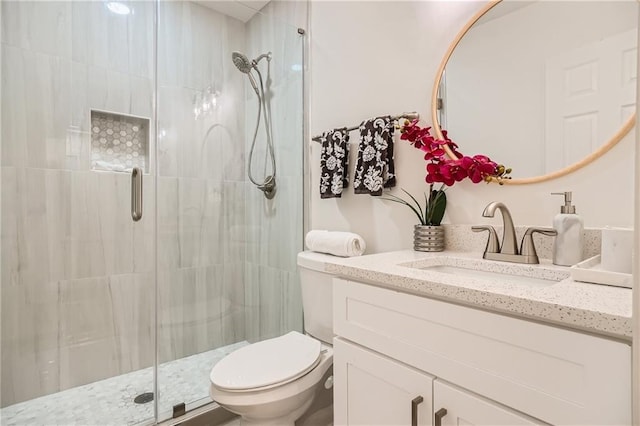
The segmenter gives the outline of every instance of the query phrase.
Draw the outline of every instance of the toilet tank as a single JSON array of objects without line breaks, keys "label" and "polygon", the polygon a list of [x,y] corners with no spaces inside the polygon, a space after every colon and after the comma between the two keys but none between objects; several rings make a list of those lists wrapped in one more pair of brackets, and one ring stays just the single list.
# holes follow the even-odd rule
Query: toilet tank
[{"label": "toilet tank", "polygon": [[304,320],[304,328],[306,333],[328,344],[332,344],[333,334],[333,301],[332,280],[334,275],[324,272],[325,261],[337,258],[327,254],[306,251],[298,254],[297,259],[298,270],[300,278]]}]

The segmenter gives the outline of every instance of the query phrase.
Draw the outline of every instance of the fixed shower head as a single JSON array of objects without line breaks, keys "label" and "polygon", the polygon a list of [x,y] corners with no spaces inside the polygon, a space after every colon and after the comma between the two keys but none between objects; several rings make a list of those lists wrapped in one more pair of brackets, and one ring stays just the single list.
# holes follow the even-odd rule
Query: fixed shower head
[{"label": "fixed shower head", "polygon": [[236,51],[232,52],[232,59],[235,66],[242,72],[246,74],[249,74],[253,67],[253,65],[246,55]]}]

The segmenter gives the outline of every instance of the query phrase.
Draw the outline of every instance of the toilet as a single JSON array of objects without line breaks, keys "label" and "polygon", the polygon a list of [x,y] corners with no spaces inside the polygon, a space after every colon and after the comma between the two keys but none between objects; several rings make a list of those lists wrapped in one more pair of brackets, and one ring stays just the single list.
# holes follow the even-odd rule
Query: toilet
[{"label": "toilet", "polygon": [[324,272],[324,263],[333,256],[312,252],[301,252],[297,257],[302,296],[305,334],[293,331],[281,336],[245,346],[226,356],[213,367],[210,374],[210,396],[222,407],[241,416],[243,425],[292,425],[307,412],[317,394],[324,389],[330,389],[332,384],[331,369],[333,360],[332,275]]}]

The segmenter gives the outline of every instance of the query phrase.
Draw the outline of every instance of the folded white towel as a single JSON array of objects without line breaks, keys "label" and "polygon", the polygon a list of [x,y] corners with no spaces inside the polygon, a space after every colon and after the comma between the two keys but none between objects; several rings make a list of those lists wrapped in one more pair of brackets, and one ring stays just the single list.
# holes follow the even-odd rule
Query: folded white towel
[{"label": "folded white towel", "polygon": [[114,162],[110,162],[102,160],[94,160],[92,165],[98,170],[109,171],[123,172],[127,171],[126,167],[120,163]]},{"label": "folded white towel", "polygon": [[348,232],[331,231],[323,230],[312,230],[307,233],[305,240],[306,245],[308,249],[313,251],[332,254],[336,256],[347,257],[359,256],[364,253],[366,246],[364,239],[357,234]]}]

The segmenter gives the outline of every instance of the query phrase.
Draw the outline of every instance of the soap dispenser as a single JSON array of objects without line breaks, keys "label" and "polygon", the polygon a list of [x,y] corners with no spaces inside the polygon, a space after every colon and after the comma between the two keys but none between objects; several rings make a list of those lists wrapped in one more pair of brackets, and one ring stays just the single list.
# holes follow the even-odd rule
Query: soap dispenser
[{"label": "soap dispenser", "polygon": [[572,192],[568,192],[552,193],[552,195],[564,195],[564,205],[561,206],[560,213],[555,216],[553,220],[553,227],[557,232],[553,247],[553,263],[557,265],[566,266],[574,265],[582,261],[583,251],[583,231],[584,227],[582,218],[576,214],[575,206],[571,204],[572,198]]}]

